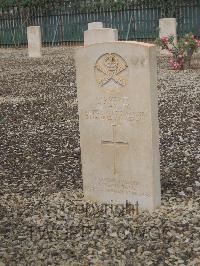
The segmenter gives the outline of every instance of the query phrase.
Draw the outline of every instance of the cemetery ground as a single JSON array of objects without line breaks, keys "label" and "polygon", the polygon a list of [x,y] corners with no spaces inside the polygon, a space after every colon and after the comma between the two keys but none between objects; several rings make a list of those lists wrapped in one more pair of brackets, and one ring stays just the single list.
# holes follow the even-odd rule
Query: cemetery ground
[{"label": "cemetery ground", "polygon": [[168,69],[165,57],[159,58],[158,71],[159,118],[160,134],[162,204],[161,208],[152,213],[144,212],[140,210],[137,216],[128,208],[105,206],[89,203],[84,203],[82,189],[77,100],[74,60],[73,59],[74,49],[66,47],[43,48],[43,57],[39,59],[28,59],[26,49],[0,50],[0,183],[0,265],[38,265],[181,265],[200,265],[200,179],[200,169],[198,165],[200,158],[198,151],[198,129],[197,125],[199,117],[197,110],[200,84],[200,70],[173,71]]}]

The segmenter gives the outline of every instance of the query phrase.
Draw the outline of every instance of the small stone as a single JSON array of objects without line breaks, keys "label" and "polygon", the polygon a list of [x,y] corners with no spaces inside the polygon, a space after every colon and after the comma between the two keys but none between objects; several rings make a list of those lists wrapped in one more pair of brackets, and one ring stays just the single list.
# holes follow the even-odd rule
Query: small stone
[{"label": "small stone", "polygon": [[188,187],[185,189],[189,192],[193,192],[193,188],[192,187]]},{"label": "small stone", "polygon": [[184,142],[184,138],[183,140],[182,136],[179,136],[179,140],[180,142]]},{"label": "small stone", "polygon": [[198,187],[200,187],[200,182],[199,181],[195,181],[195,185]]},{"label": "small stone", "polygon": [[74,151],[76,153],[80,153],[80,148],[78,147],[79,148],[75,148]]},{"label": "small stone", "polygon": [[183,191],[182,191],[178,193],[180,196],[186,196],[185,192]]}]

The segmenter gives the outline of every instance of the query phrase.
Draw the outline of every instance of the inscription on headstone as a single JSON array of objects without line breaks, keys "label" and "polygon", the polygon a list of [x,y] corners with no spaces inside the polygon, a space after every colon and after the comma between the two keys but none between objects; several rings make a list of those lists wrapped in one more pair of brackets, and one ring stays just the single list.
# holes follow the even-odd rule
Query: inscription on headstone
[{"label": "inscription on headstone", "polygon": [[103,140],[101,142],[102,145],[107,145],[112,146],[112,147],[114,150],[113,167],[113,175],[116,175],[117,173],[117,164],[116,159],[117,161],[117,156],[116,151],[117,153],[117,147],[123,146],[128,147],[128,142],[117,141],[116,138],[116,129],[117,125],[112,124],[112,139],[111,141],[107,141]]}]

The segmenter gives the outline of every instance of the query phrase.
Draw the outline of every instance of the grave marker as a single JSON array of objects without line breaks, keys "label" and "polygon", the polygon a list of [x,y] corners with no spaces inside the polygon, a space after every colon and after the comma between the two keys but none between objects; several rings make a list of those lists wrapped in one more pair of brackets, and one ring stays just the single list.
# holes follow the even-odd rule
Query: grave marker
[{"label": "grave marker", "polygon": [[[174,37],[174,42],[176,46],[177,42],[177,25],[176,18],[161,18],[163,19],[159,19],[159,27],[160,31],[159,32],[159,36],[160,38],[165,37],[169,37],[171,35],[175,36]],[[162,55],[166,55],[171,56],[171,53],[169,51],[160,49],[160,54]]]},{"label": "grave marker", "polygon": [[41,50],[42,46],[41,35],[41,31],[40,26],[29,26],[31,27],[27,27],[27,31],[28,45],[28,51],[29,57],[40,57],[42,56],[42,52]]},{"label": "grave marker", "polygon": [[159,150],[158,145],[159,141],[158,130],[157,90],[156,85],[157,80],[156,55],[156,49],[154,45],[150,44],[134,42],[112,42],[95,44],[77,49],[75,58],[76,62],[79,112],[81,155],[82,164],[83,186],[85,199],[102,203],[125,204],[127,201],[134,204],[138,202],[140,208],[145,209],[152,210],[160,205],[160,184],[159,161]]},{"label": "grave marker", "polygon": [[103,28],[103,23],[101,22],[93,22],[88,24],[88,30],[84,32],[84,46],[97,43],[107,42],[111,42],[118,41],[118,30],[116,29],[107,28]]},{"label": "grave marker", "polygon": [[101,22],[90,22],[92,23],[88,23],[88,30],[96,29],[103,28],[103,23]]}]

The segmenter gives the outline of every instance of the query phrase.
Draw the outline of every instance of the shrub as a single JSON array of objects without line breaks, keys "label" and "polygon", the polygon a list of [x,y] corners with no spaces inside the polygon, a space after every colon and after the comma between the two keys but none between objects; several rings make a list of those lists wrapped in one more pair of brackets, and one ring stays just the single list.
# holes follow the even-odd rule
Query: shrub
[{"label": "shrub", "polygon": [[192,57],[193,53],[197,51],[198,47],[200,47],[200,40],[195,39],[194,35],[192,33],[188,33],[178,40],[177,45],[175,42],[175,38],[173,35],[161,37],[162,38],[157,38],[155,42],[157,46],[161,47],[162,50],[166,50],[170,52],[172,54],[172,58],[169,62],[172,68],[173,69],[180,70],[185,69],[190,67]]}]

